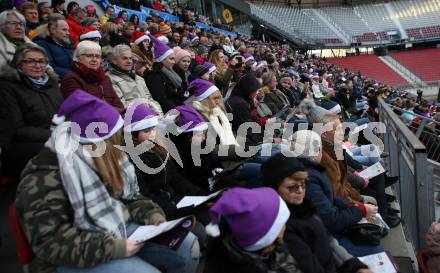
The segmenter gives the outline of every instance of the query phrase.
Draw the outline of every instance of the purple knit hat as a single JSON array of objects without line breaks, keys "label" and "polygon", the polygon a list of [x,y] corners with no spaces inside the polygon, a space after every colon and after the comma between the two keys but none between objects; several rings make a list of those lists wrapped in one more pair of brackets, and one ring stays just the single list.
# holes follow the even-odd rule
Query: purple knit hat
[{"label": "purple knit hat", "polygon": [[189,39],[192,43],[196,41],[197,40],[199,40],[199,38],[196,34],[192,33],[189,33],[188,36],[188,41]]},{"label": "purple knit hat", "polygon": [[203,67],[204,65],[207,69],[208,67],[208,72],[211,74],[212,73],[216,70],[216,66],[213,64],[209,62],[206,61],[203,63]]},{"label": "purple knit hat", "polygon": [[243,55],[244,59],[244,62],[251,61],[249,60],[254,60],[254,57],[249,53],[245,52]]},{"label": "purple knit hat", "polygon": [[182,105],[175,108],[179,113],[179,118],[177,122],[176,123],[177,126],[181,127],[187,125],[188,125],[188,128],[181,132],[203,131],[208,129],[208,126],[204,119],[201,115],[196,109],[189,105]]},{"label": "purple knit hat", "polygon": [[[54,115],[52,122],[57,125],[63,123],[66,119],[74,123],[78,124],[81,130],[79,136],[79,142],[84,144],[89,143],[96,143],[107,139],[112,136],[123,126],[124,122],[118,111],[107,103],[100,99],[81,90],[77,89],[63,102],[59,109],[58,113]],[[87,127],[92,123],[97,123],[106,127],[108,129],[99,130],[95,124],[91,129],[94,129],[91,133]],[[73,130],[72,129],[73,134],[78,133]]]},{"label": "purple knit hat", "polygon": [[158,116],[156,112],[142,103],[134,103],[128,107],[124,113],[124,130],[128,132],[134,132],[139,131],[159,125],[158,124]]},{"label": "purple knit hat", "polygon": [[175,52],[169,47],[165,44],[158,40],[158,39],[151,35],[149,35],[150,38],[153,44],[154,62],[161,62],[169,56]]},{"label": "purple knit hat", "polygon": [[217,237],[220,235],[219,222],[225,220],[238,244],[238,245],[248,251],[256,251],[264,248],[272,244],[276,239],[290,216],[290,212],[287,206],[277,193],[273,189],[265,187],[252,189],[238,188],[233,188],[224,192],[222,196],[214,205],[210,210],[211,216],[211,222],[206,228],[207,234],[213,237]]},{"label": "purple knit hat", "polygon": [[210,95],[219,90],[214,84],[206,80],[202,79],[195,79],[197,80],[192,81],[188,87],[188,91],[189,91],[194,94],[194,100],[199,101],[201,101],[209,97]]}]

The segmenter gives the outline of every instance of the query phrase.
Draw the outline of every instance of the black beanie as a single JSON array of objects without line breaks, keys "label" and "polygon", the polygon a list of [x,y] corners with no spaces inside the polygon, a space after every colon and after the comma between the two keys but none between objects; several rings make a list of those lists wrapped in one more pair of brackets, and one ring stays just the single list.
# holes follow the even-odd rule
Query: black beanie
[{"label": "black beanie", "polygon": [[298,158],[293,157],[293,155],[286,156],[282,153],[278,153],[270,157],[267,161],[262,164],[261,169],[265,183],[265,185],[273,188],[277,190],[282,180],[287,177],[299,171],[306,171],[306,169],[302,163]]},{"label": "black beanie", "polygon": [[261,85],[255,76],[251,74],[246,74],[239,79],[238,82],[237,86],[239,90],[241,95],[247,100],[250,94],[256,91],[261,88]]}]

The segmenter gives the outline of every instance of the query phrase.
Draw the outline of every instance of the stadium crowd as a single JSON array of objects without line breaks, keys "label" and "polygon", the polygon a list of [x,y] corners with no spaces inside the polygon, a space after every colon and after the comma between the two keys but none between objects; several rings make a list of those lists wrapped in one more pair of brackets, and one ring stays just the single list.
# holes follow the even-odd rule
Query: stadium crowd
[{"label": "stadium crowd", "polygon": [[[391,229],[400,223],[399,213],[388,204],[395,198],[385,193],[385,188],[398,182],[398,177],[389,177],[385,172],[367,180],[359,175],[361,171],[386,157],[375,140],[380,140],[380,131],[369,123],[378,121],[378,98],[390,91],[387,86],[366,78],[359,72],[352,72],[327,63],[325,59],[301,54],[276,42],[265,42],[245,37],[234,38],[200,29],[188,20],[172,24],[154,14],[143,23],[121,11],[117,16],[110,5],[99,19],[92,6],[82,7],[72,1],[65,8],[63,0],[54,0],[51,4],[27,2],[0,14],[0,83],[1,87],[0,114],[1,177],[18,181],[16,203],[19,220],[35,256],[30,265],[30,272],[195,272],[203,266],[205,272],[372,272],[357,257],[385,251],[379,239],[388,234],[385,227],[365,238],[359,231],[359,221],[381,217]],[[194,214],[195,222],[191,231],[175,249],[156,243],[126,239],[141,225],[157,225]],[[216,202],[197,206],[178,207],[177,203],[185,196],[204,196],[219,190],[225,190]],[[358,130],[358,142],[351,142],[349,131],[341,128],[342,122],[351,122]],[[135,9],[138,1],[116,2]],[[169,128],[175,128],[178,133],[163,135]],[[153,8],[160,9],[160,1],[154,1]],[[373,138],[361,130],[374,132]]]}]

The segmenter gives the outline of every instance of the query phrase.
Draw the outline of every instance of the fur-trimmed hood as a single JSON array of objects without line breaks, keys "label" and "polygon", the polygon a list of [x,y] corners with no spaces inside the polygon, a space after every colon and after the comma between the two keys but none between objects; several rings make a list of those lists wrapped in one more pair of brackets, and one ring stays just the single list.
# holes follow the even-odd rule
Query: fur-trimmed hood
[{"label": "fur-trimmed hood", "polygon": [[[13,81],[21,81],[22,79],[18,70],[18,69],[15,68],[9,65],[6,65],[0,68],[0,79],[3,79]],[[48,66],[46,72],[51,80],[58,81],[59,77],[55,72],[50,66]]]}]

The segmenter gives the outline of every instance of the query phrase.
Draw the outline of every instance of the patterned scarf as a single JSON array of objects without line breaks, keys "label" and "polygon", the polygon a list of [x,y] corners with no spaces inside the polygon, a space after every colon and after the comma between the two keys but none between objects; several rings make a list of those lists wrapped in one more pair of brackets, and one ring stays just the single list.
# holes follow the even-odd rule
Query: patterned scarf
[{"label": "patterned scarf", "polygon": [[[64,188],[74,211],[74,225],[81,229],[98,232],[110,233],[114,238],[118,239],[127,237],[123,211],[120,201],[116,200],[111,196],[100,178],[92,158],[88,152],[80,145],[76,147],[74,137],[69,130],[66,130],[66,122],[55,128],[50,138],[44,145],[57,154],[61,177]],[[139,194],[139,190],[134,168],[127,156],[120,164],[123,170],[124,186],[122,197],[123,200],[132,200]]]}]

